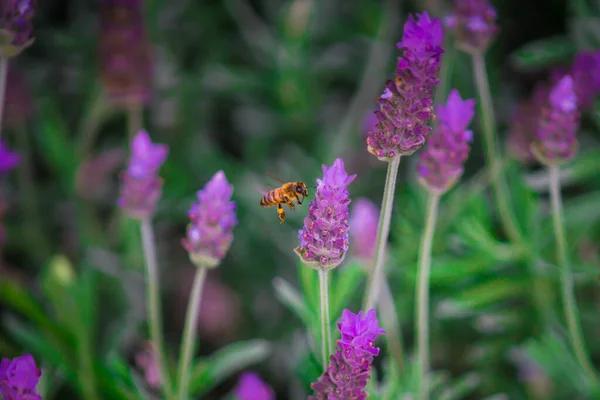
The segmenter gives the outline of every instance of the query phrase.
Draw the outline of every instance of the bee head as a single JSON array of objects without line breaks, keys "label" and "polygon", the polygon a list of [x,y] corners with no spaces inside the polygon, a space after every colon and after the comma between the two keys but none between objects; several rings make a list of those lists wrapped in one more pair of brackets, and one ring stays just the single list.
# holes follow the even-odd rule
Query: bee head
[{"label": "bee head", "polygon": [[295,189],[297,193],[298,194],[304,196],[302,197],[307,197],[308,195],[307,187],[304,182],[299,182]]}]

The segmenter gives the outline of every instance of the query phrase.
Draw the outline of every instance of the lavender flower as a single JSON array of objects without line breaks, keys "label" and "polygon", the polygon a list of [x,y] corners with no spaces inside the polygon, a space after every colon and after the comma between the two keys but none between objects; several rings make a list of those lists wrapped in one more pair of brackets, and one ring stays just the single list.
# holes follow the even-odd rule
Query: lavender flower
[{"label": "lavender flower", "polygon": [[366,136],[368,136],[371,131],[375,130],[379,121],[375,113],[376,109],[370,109],[366,114],[363,119],[362,129],[362,133]]},{"label": "lavender flower", "polygon": [[19,154],[10,150],[3,142],[4,141],[0,140],[0,175],[9,173],[12,170],[19,164],[21,158]]},{"label": "lavender flower", "polygon": [[352,251],[353,255],[361,259],[370,260],[373,258],[376,247],[377,234],[379,215],[379,209],[373,202],[365,198],[357,199],[350,215],[349,223],[350,231],[350,236],[353,242]]},{"label": "lavender flower", "polygon": [[575,59],[571,71],[574,91],[577,97],[579,110],[588,110],[593,104],[594,98],[600,91],[600,50],[593,52],[583,52],[578,54]]},{"label": "lavender flower", "polygon": [[216,267],[227,253],[233,239],[232,229],[238,224],[235,212],[235,202],[230,201],[233,191],[233,186],[229,185],[223,171],[218,171],[207,184],[204,189],[197,192],[198,202],[193,204],[188,213],[191,222],[188,226],[187,236],[182,242],[183,246],[189,253],[191,261],[198,267]]},{"label": "lavender flower", "polygon": [[162,194],[162,180],[158,175],[159,169],[164,162],[168,153],[168,147],[165,145],[152,143],[148,133],[140,130],[134,138],[131,146],[132,152],[128,167],[125,173],[121,175],[122,184],[121,189],[121,197],[118,201],[119,206],[125,209],[130,217],[140,219],[147,218],[151,216],[154,212],[156,205]]},{"label": "lavender flower", "polygon": [[142,0],[101,0],[100,15],[100,37],[99,48],[101,64],[101,78],[111,100],[114,104],[125,107],[139,107],[148,103],[151,97],[151,91],[153,75],[150,44],[148,40],[144,25],[142,5]]},{"label": "lavender flower", "polygon": [[441,194],[451,188],[464,171],[464,163],[468,157],[469,149],[468,142],[472,142],[473,132],[467,129],[474,115],[475,100],[469,99],[463,101],[457,90],[452,89],[445,107],[439,104],[436,108],[439,118],[438,127],[430,139],[426,148],[421,154],[421,158],[418,166],[419,182],[432,193]]},{"label": "lavender flower", "polygon": [[334,268],[342,262],[347,252],[349,243],[348,232],[349,227],[348,223],[350,199],[347,186],[355,179],[356,175],[350,176],[346,173],[343,160],[338,158],[330,168],[322,164],[323,174],[323,179],[317,179],[317,186],[314,200],[309,204],[307,216],[304,220],[304,228],[298,232],[301,244],[295,251],[306,265],[316,269],[327,270]]},{"label": "lavender flower", "polygon": [[532,146],[532,151],[537,159],[542,163],[546,165],[559,165],[573,158],[577,150],[578,145],[575,134],[579,126],[579,113],[577,110],[577,99],[574,90],[572,77],[568,75],[560,80],[552,89],[546,104],[542,110],[537,131],[537,137]]},{"label": "lavender flower", "polygon": [[246,372],[241,375],[235,391],[235,396],[237,400],[275,400],[275,396],[272,388],[261,380],[261,379],[257,374],[250,372]]},{"label": "lavender flower", "polygon": [[374,357],[379,354],[379,348],[374,347],[374,343],[378,335],[387,333],[379,327],[375,312],[372,308],[365,315],[361,310],[357,315],[346,309],[342,312],[342,321],[337,325],[342,337],[337,343],[337,349],[334,354],[330,356],[330,362],[326,370],[317,381],[311,384],[314,394],[307,399],[312,400],[337,400],[348,399],[363,400],[367,398],[365,390],[370,374]]},{"label": "lavender flower", "polygon": [[429,120],[433,118],[432,99],[434,88],[439,82],[436,76],[439,70],[440,58],[444,51],[440,46],[442,39],[442,28],[438,19],[431,19],[425,11],[415,19],[412,14],[404,27],[404,36],[402,42],[397,44],[398,48],[403,49],[403,56],[399,58],[395,81],[388,81],[382,95],[377,100],[380,109],[375,112],[378,122],[375,129],[370,132],[366,142],[368,151],[382,161],[389,161],[399,156],[409,155],[423,146],[431,129],[428,125]]},{"label": "lavender flower", "polygon": [[27,354],[12,360],[3,358],[0,364],[0,394],[4,400],[42,400],[41,396],[37,393],[37,386],[42,374],[42,370],[36,367],[34,358],[31,355]]},{"label": "lavender flower", "polygon": [[454,12],[444,19],[445,26],[454,31],[456,38],[456,47],[470,54],[479,54],[487,50],[491,42],[497,34],[499,29],[496,23],[497,14],[495,8],[489,4],[488,0],[455,0]]},{"label": "lavender flower", "polygon": [[0,0],[0,57],[8,58],[16,56],[27,47],[31,45],[34,40],[31,36],[33,28],[32,23],[34,12],[35,0]]}]

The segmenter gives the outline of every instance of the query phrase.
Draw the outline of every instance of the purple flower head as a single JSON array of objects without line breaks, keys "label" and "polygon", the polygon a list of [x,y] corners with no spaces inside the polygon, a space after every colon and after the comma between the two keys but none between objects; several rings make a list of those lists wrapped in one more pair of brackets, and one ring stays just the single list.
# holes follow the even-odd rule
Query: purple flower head
[{"label": "purple flower head", "polygon": [[350,199],[347,186],[355,179],[356,175],[350,176],[346,173],[343,160],[338,158],[330,168],[323,164],[323,179],[317,179],[317,186],[314,200],[309,204],[307,216],[304,220],[304,228],[298,232],[301,244],[295,251],[306,265],[316,269],[329,270],[334,268],[342,262],[348,249],[349,242],[348,233],[349,227],[348,223]]},{"label": "purple flower head", "polygon": [[444,19],[446,27],[454,31],[456,38],[456,44],[459,49],[471,54],[479,54],[487,50],[491,42],[497,34],[499,29],[496,23],[497,14],[495,8],[489,4],[489,0],[455,0],[453,13]]},{"label": "purple flower head", "polygon": [[365,198],[360,198],[356,200],[349,219],[350,234],[353,244],[351,251],[356,257],[367,260],[371,260],[375,254],[379,214],[379,208],[372,202]]},{"label": "purple flower head", "polygon": [[34,13],[35,0],[0,0],[0,56],[7,58],[14,57],[27,47],[33,43],[34,39],[31,37],[33,29],[32,21]]},{"label": "purple flower head", "polygon": [[594,99],[600,91],[600,50],[592,52],[583,52],[577,55],[574,61],[572,68],[573,87],[578,100],[578,105],[581,110],[588,110],[593,104]]},{"label": "purple flower head", "polygon": [[100,36],[99,45],[101,78],[110,99],[114,104],[124,107],[139,107],[148,103],[151,97],[153,74],[153,69],[150,43],[145,30],[141,0],[102,0],[100,6]]},{"label": "purple flower head", "polygon": [[3,142],[4,141],[0,140],[0,174],[6,174],[13,170],[19,163],[21,158],[19,154],[10,150]]},{"label": "purple flower head", "polygon": [[42,370],[36,367],[34,358],[31,355],[27,354],[12,360],[3,358],[0,364],[0,393],[4,400],[42,400],[41,396],[37,394],[37,386],[42,374]]},{"label": "purple flower head", "polygon": [[438,19],[431,19],[425,11],[415,19],[412,15],[404,26],[404,36],[402,42],[398,43],[398,47],[403,50],[403,55],[399,58],[394,81],[388,81],[382,94],[377,100],[380,109],[374,112],[378,122],[375,128],[370,131],[366,141],[368,151],[382,161],[389,161],[397,157],[411,154],[423,146],[431,129],[428,124],[433,117],[432,98],[435,86],[439,84],[437,77],[441,56],[444,52],[440,45],[442,40],[442,32],[441,25]]},{"label": "purple flower head", "polygon": [[542,164],[549,165],[559,165],[573,158],[577,151],[578,145],[576,137],[576,132],[579,126],[579,121],[580,115],[577,109],[577,99],[574,90],[572,77],[567,75],[554,85],[550,92],[548,99],[542,110],[538,123],[535,142],[532,145],[532,151],[535,156]]},{"label": "purple flower head", "polygon": [[374,308],[365,313],[361,312],[357,315],[346,309],[342,312],[342,321],[337,325],[343,339],[337,341],[337,350],[330,358],[330,362],[326,370],[317,381],[311,384],[314,394],[308,400],[335,400],[350,399],[363,400],[367,398],[365,390],[370,374],[374,357],[379,354],[379,348],[374,347],[374,343],[378,335],[387,333],[379,327]]},{"label": "purple flower head", "polygon": [[212,268],[217,266],[227,253],[233,239],[232,229],[238,224],[235,212],[235,202],[231,201],[233,186],[229,184],[223,171],[218,171],[203,189],[197,192],[198,201],[191,206],[188,215],[191,221],[188,226],[186,238],[182,240],[182,244],[189,254],[192,262],[198,267]]},{"label": "purple flower head", "polygon": [[362,133],[366,136],[368,136],[370,132],[377,128],[376,127],[376,126],[378,122],[377,116],[375,114],[375,110],[371,109],[366,114],[363,119]]},{"label": "purple flower head", "polygon": [[140,219],[150,217],[154,212],[156,205],[162,194],[162,180],[158,175],[159,169],[164,162],[168,153],[168,146],[161,144],[153,144],[147,132],[143,131],[139,131],[135,137],[131,145],[131,155],[127,169],[121,176],[122,183],[121,190],[121,196],[118,201],[119,206],[125,209],[130,217]]},{"label": "purple flower head", "polygon": [[448,190],[464,172],[464,163],[467,159],[470,148],[468,143],[472,141],[473,133],[467,129],[474,115],[475,101],[471,99],[463,100],[457,90],[453,89],[449,96],[446,106],[438,105],[436,109],[439,119],[438,127],[429,140],[425,149],[422,153],[418,166],[419,182],[432,193],[441,194]]},{"label": "purple flower head", "polygon": [[235,396],[236,400],[274,400],[275,398],[274,392],[272,388],[261,380],[261,379],[257,374],[250,372],[245,372],[240,377],[238,384],[235,389]]}]

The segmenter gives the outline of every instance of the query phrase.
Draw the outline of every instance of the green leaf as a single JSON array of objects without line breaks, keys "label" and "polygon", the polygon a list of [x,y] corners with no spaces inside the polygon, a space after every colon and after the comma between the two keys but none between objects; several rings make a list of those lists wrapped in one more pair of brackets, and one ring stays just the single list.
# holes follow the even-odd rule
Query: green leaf
[{"label": "green leaf", "polygon": [[314,312],[308,308],[300,292],[282,278],[276,277],[273,281],[273,287],[274,285],[276,295],[280,301],[290,309],[304,324],[312,332],[316,332],[318,325],[319,318],[317,313]]},{"label": "green leaf", "polygon": [[441,392],[438,398],[440,400],[459,400],[465,398],[475,390],[479,384],[480,379],[476,373],[469,373],[457,379]]},{"label": "green leaf", "polygon": [[520,296],[526,293],[530,288],[529,282],[525,277],[515,276],[510,279],[506,278],[498,278],[475,286],[469,289],[463,290],[455,299],[458,306],[464,309],[471,309],[482,308]]},{"label": "green leaf", "polygon": [[356,292],[360,282],[365,273],[362,267],[359,263],[353,263],[336,269],[337,275],[333,283],[329,289],[330,293],[330,315],[334,321],[340,316],[343,308],[348,305],[348,301]]},{"label": "green leaf", "polygon": [[511,54],[511,60],[514,66],[521,70],[525,70],[545,68],[569,59],[573,57],[576,51],[574,43],[567,36],[555,36],[537,40],[526,44]]},{"label": "green leaf", "polygon": [[304,294],[304,298],[307,305],[313,313],[317,313],[320,308],[319,287],[318,273],[313,269],[308,267],[301,262],[298,262],[298,266],[299,276],[302,293]]}]

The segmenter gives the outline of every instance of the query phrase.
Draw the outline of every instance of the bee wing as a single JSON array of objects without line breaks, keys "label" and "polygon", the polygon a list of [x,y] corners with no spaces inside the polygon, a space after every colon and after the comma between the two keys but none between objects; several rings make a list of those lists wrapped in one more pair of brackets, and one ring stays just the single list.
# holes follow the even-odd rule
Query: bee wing
[{"label": "bee wing", "polygon": [[267,172],[268,173],[265,173],[266,175],[275,180],[281,183],[282,184],[288,183],[287,182],[279,178],[272,174]]}]

